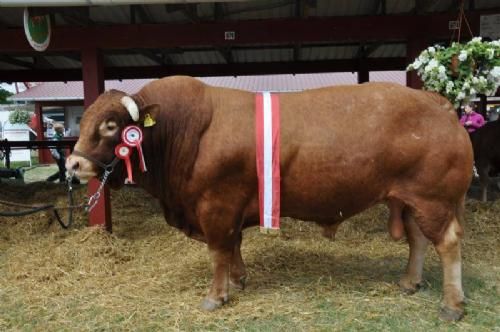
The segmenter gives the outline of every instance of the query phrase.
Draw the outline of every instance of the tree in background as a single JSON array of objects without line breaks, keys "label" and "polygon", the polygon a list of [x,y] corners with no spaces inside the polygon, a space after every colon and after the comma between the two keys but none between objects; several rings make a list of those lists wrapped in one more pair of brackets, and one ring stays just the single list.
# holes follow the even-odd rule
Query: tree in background
[{"label": "tree in background", "polygon": [[11,102],[7,100],[8,97],[12,95],[12,93],[2,88],[0,88],[0,104],[10,104]]}]

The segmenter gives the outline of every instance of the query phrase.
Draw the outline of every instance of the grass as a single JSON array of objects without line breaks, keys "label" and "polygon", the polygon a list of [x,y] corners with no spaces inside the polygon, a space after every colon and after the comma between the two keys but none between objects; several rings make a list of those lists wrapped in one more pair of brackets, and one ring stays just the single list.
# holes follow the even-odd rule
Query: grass
[{"label": "grass", "polygon": [[[27,161],[12,161],[10,164],[10,168],[14,169],[21,168],[26,168],[30,167],[30,163]],[[39,165],[39,163],[38,156],[31,156],[31,167],[33,167]]]},{"label": "grass", "polygon": [[[214,313],[203,312],[197,308],[210,285],[211,277],[209,256],[204,245],[186,237],[166,224],[156,204],[139,189],[129,188],[113,193],[114,234],[86,227],[86,216],[77,213],[74,227],[68,231],[61,230],[55,223],[48,225],[52,217],[48,213],[22,218],[4,218],[0,223],[0,331],[160,331],[171,330],[194,331],[485,331],[499,330],[500,326],[499,282],[500,278],[499,236],[500,232],[500,201],[484,203],[471,200],[467,202],[467,224],[464,244],[464,287],[468,301],[465,318],[460,323],[446,323],[436,318],[442,292],[440,263],[432,248],[428,252],[424,273],[425,288],[412,296],[403,295],[398,288],[397,282],[406,264],[408,251],[406,243],[389,241],[386,229],[387,211],[382,207],[375,207],[341,226],[335,243],[322,238],[318,227],[313,224],[284,218],[282,236],[275,238],[261,235],[257,228],[245,230],[242,250],[249,276],[246,289],[242,291],[231,290],[230,303]],[[35,183],[31,185],[9,184],[0,190],[0,199],[6,195],[30,202],[38,202],[49,197],[63,203],[63,185]],[[86,189],[82,186],[76,193],[82,196]]]}]

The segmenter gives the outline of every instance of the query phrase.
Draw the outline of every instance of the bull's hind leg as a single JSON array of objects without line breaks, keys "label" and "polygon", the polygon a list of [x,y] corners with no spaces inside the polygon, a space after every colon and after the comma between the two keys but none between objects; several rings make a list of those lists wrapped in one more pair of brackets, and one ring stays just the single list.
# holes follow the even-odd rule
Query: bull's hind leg
[{"label": "bull's hind leg", "polygon": [[230,269],[230,285],[237,289],[243,290],[245,288],[245,284],[247,275],[246,274],[246,270],[241,253],[242,232],[240,232],[237,242],[235,245],[232,258]]},{"label": "bull's hind leg", "polygon": [[413,294],[421,287],[422,279],[422,275],[425,255],[429,240],[427,240],[414,220],[413,216],[409,210],[405,209],[403,213],[404,226],[409,246],[409,258],[405,273],[400,280],[399,285],[404,292],[408,294]]},{"label": "bull's hind leg", "polygon": [[462,286],[460,241],[462,234],[462,227],[455,217],[446,229],[442,238],[435,246],[441,260],[443,268],[443,291],[444,293],[443,304],[440,314],[441,319],[452,321],[462,319],[464,312],[463,306],[464,296]]},{"label": "bull's hind leg", "polygon": [[433,243],[440,258],[443,269],[443,304],[440,313],[440,317],[445,320],[452,321],[462,319],[464,312],[463,306],[464,296],[462,286],[461,265],[460,242],[462,234],[462,227],[459,221],[461,221],[463,216],[463,199],[452,208],[449,203],[429,202],[419,202],[414,213],[416,223],[426,238],[430,239]]}]

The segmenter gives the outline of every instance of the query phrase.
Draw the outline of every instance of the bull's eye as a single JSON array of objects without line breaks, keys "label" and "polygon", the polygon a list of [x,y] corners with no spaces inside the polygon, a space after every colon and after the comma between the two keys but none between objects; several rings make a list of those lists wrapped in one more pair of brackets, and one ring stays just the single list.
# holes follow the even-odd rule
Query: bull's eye
[{"label": "bull's eye", "polygon": [[108,121],[103,122],[99,127],[100,134],[103,136],[108,136],[106,137],[112,136],[117,132],[118,128],[118,126],[116,122],[112,120],[108,120]]}]

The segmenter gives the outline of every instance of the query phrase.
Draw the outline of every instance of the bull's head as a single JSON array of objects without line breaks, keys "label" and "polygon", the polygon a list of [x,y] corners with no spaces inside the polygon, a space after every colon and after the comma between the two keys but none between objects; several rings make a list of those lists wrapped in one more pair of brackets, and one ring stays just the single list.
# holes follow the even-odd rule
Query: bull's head
[{"label": "bull's head", "polygon": [[[137,122],[141,120],[141,115],[145,112],[150,112],[151,107],[147,107],[140,109],[132,97],[120,91],[112,90],[101,95],[84,113],[80,123],[80,136],[75,146],[75,153],[69,156],[66,162],[66,167],[69,172],[73,172],[78,177],[82,179],[87,179],[100,176],[104,170],[103,165],[109,165],[115,158],[114,149],[121,141],[121,132],[126,126]],[[115,171],[111,179],[111,185],[118,186],[124,181],[123,168],[120,164]]]}]

